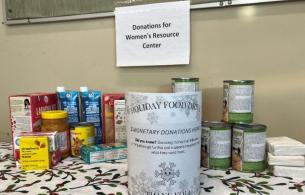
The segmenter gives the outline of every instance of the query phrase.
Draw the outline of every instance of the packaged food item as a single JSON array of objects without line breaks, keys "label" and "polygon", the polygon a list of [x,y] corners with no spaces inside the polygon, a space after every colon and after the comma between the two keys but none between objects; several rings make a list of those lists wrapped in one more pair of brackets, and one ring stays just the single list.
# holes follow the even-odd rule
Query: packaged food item
[{"label": "packaged food item", "polygon": [[19,170],[20,168],[20,138],[25,137],[47,137],[48,139],[49,148],[49,152],[50,166],[53,167],[57,165],[60,161],[62,156],[59,146],[60,139],[59,134],[56,133],[58,132],[15,132],[13,137],[14,157],[14,158],[16,162],[16,166]]},{"label": "packaged food item", "polygon": [[243,172],[261,172],[265,170],[266,153],[265,148],[266,150],[266,126],[261,124],[242,124],[233,126],[232,153],[232,169]]},{"label": "packaged food item", "polygon": [[301,142],[291,138],[287,137],[269,137],[265,140],[267,140],[267,143],[268,151],[272,154],[276,156],[305,156],[305,144],[304,144]]},{"label": "packaged food item", "polygon": [[253,121],[253,113],[254,91],[254,85],[255,81],[253,80],[225,80],[223,83],[223,121],[231,123],[252,123]]},{"label": "packaged food item", "polygon": [[102,162],[106,161],[123,159],[127,158],[127,145],[118,143],[113,143],[111,144],[105,144],[90,146],[82,146],[81,149],[81,156],[83,160],[87,163],[93,163]]},{"label": "packaged food item", "polygon": [[214,121],[212,122],[205,121],[202,125],[202,129],[201,154],[202,165],[207,168],[216,169],[221,169],[225,170],[231,167],[231,125],[227,123]]},{"label": "packaged food item", "polygon": [[273,166],[270,168],[273,172],[274,176],[285,177],[290,177],[299,180],[305,180],[305,167],[301,167],[283,166]]},{"label": "packaged food item", "polygon": [[271,166],[283,166],[300,167],[305,167],[305,157],[303,156],[277,156],[273,155],[270,153],[268,153],[268,165]]},{"label": "packaged food item", "polygon": [[10,116],[11,122],[11,130],[12,136],[16,132],[35,132],[40,131],[41,123],[41,112],[46,111],[53,110],[57,110],[57,98],[56,93],[29,93],[31,94],[15,95],[9,97]]},{"label": "packaged food item", "polygon": [[103,143],[114,143],[115,141],[115,136],[114,117],[114,101],[117,100],[123,100],[125,99],[125,95],[121,93],[116,93],[118,94],[104,94],[103,97],[103,129],[104,133],[103,138]]},{"label": "packaged food item", "polygon": [[56,110],[54,111],[50,111],[42,112],[42,124],[41,131],[44,132],[54,132],[56,131],[59,135],[60,139],[59,144],[60,150],[62,153],[62,157],[65,158],[69,156],[70,154],[70,132],[67,118],[69,114],[65,111],[60,110]]},{"label": "packaged food item", "polygon": [[118,143],[127,143],[126,125],[125,122],[125,100],[114,100],[114,122],[115,138],[115,142]]},{"label": "packaged food item", "polygon": [[48,138],[44,136],[35,136],[33,137],[22,137],[19,139],[20,149],[20,166],[21,170],[27,171],[34,170],[42,170],[49,169],[50,167],[49,151],[49,147]]},{"label": "packaged food item", "polygon": [[80,156],[80,150],[81,146],[86,145],[94,145],[95,143],[95,131],[94,124],[92,123],[83,122],[81,123],[76,123],[70,124],[71,144],[71,152],[72,156]]},{"label": "packaged food item", "polygon": [[193,92],[200,91],[199,86],[199,78],[186,77],[183,77],[179,78],[172,78],[172,90],[174,93],[179,92]]},{"label": "packaged food item", "polygon": [[77,91],[67,91],[62,87],[58,87],[57,90],[58,98],[59,102],[58,106],[60,110],[63,110],[68,112],[68,122],[71,123],[76,123],[80,122],[80,115],[79,96],[79,92]]},{"label": "packaged food item", "polygon": [[101,120],[102,122],[101,103],[101,92],[99,91],[90,90],[86,91],[87,90],[83,90],[81,91],[82,117],[82,121],[86,122],[93,123],[95,127],[95,143],[98,144],[102,143],[102,135],[103,137],[102,128]]}]

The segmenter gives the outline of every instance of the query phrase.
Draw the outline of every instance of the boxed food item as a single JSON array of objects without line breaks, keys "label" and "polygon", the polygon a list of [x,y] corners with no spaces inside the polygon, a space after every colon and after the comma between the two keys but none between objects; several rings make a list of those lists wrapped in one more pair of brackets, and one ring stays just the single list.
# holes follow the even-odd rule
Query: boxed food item
[{"label": "boxed food item", "polygon": [[95,143],[97,144],[101,144],[102,142],[102,135],[103,137],[102,129],[102,125],[101,102],[101,92],[99,91],[87,90],[89,91],[85,91],[81,92],[81,105],[82,103],[81,111],[82,115],[81,117],[83,122],[86,122],[93,123],[95,127]]},{"label": "boxed food item", "polygon": [[123,159],[127,158],[127,145],[125,144],[117,143],[114,143],[110,144],[105,144],[89,146],[82,146],[81,149],[81,156],[83,160],[87,163],[93,163],[102,162],[106,161]]},{"label": "boxed food item", "polygon": [[14,132],[19,132],[23,131],[30,132],[40,131],[41,123],[41,112],[46,111],[53,110],[57,110],[57,97],[56,93],[30,93],[32,94],[14,95],[9,97],[10,117],[12,136]]},{"label": "boxed food item", "polygon": [[287,137],[270,137],[268,138],[267,139],[267,148],[269,152],[273,155],[278,156],[305,156],[305,144],[302,143],[294,139]]},{"label": "boxed food item", "polygon": [[114,118],[114,101],[117,100],[124,100],[125,98],[124,94],[120,93],[116,94],[104,94],[103,97],[102,108],[103,106],[103,132],[104,130],[103,139],[103,143],[114,143],[115,141],[115,137]]},{"label": "boxed food item", "polygon": [[79,92],[77,91],[65,91],[64,89],[62,91],[58,91],[57,93],[58,95],[58,106],[60,110],[64,110],[68,112],[68,122],[71,123],[76,123],[80,122],[80,116],[79,97]]},{"label": "boxed food item", "polygon": [[49,149],[48,138],[44,136],[36,136],[32,137],[22,137],[19,139],[20,147],[20,166],[21,170],[25,171],[36,170],[43,170],[48,169],[50,168]]},{"label": "boxed food item", "polygon": [[48,141],[48,154],[51,168],[52,167],[56,166],[60,161],[62,156],[59,145],[60,139],[59,133],[55,132],[15,132],[14,135],[13,143],[14,151],[14,158],[16,162],[16,167],[21,169],[20,164],[20,160],[21,154],[20,150],[21,146],[20,140],[21,138],[30,137],[47,137]]},{"label": "boxed food item", "polygon": [[114,100],[114,124],[115,138],[115,142],[120,143],[127,143],[126,125],[125,122],[125,108],[126,108],[125,104],[126,104],[125,100]]}]

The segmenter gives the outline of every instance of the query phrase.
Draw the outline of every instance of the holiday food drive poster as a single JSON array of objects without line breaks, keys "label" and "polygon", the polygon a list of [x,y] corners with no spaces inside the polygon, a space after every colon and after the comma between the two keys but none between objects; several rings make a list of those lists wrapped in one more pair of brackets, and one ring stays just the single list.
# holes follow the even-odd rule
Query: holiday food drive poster
[{"label": "holiday food drive poster", "polygon": [[160,194],[174,195],[179,194],[198,195],[200,190],[200,156],[201,134],[201,92],[190,92],[186,93],[128,93],[126,99],[126,122],[128,138],[129,191],[131,195],[156,195]]}]

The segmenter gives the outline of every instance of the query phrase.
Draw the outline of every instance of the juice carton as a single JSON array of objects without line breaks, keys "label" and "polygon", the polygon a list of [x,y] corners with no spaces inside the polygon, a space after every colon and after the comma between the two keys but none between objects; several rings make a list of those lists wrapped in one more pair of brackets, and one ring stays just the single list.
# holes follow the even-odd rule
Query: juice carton
[{"label": "juice carton", "polygon": [[124,100],[125,98],[124,94],[120,93],[118,94],[104,94],[103,97],[102,108],[103,106],[103,132],[104,130],[103,139],[103,143],[114,143],[115,141],[115,137],[114,118],[114,101],[117,100]]},{"label": "juice carton", "polygon": [[15,132],[13,137],[14,157],[14,158],[16,162],[16,167],[20,169],[20,139],[26,137],[46,137],[48,138],[49,156],[50,162],[50,166],[53,167],[57,165],[60,161],[62,156],[59,146],[60,138],[59,134],[56,132]]},{"label": "juice carton", "polygon": [[88,146],[82,146],[81,149],[81,156],[83,160],[87,163],[92,163],[103,162],[112,160],[116,160],[123,159],[127,158],[127,145],[119,143],[113,143],[109,144],[105,144]]},{"label": "juice carton", "polygon": [[21,170],[27,171],[34,170],[43,170],[48,169],[50,168],[49,153],[48,138],[44,136],[36,136],[32,137],[21,137],[19,141],[20,145],[20,166]]},{"label": "juice carton", "polygon": [[102,124],[101,103],[101,92],[99,91],[87,90],[89,91],[85,91],[81,92],[81,103],[82,121],[86,122],[93,123],[95,127],[95,143],[98,144],[102,143],[102,137],[103,135],[101,122]]},{"label": "juice carton", "polygon": [[65,91],[64,89],[62,90],[57,92],[58,96],[58,106],[60,110],[64,110],[68,112],[68,122],[71,123],[76,123],[80,122],[80,116],[79,97],[79,92],[77,91]]}]

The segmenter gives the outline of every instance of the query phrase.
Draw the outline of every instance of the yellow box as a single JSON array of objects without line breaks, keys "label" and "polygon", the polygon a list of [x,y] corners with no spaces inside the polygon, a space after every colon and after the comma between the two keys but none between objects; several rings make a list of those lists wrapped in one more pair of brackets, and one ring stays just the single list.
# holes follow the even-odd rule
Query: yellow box
[{"label": "yellow box", "polygon": [[44,136],[37,136],[35,137],[22,137],[19,139],[20,149],[20,166],[21,170],[27,171],[32,170],[41,170],[50,169],[49,150],[48,138]]}]

